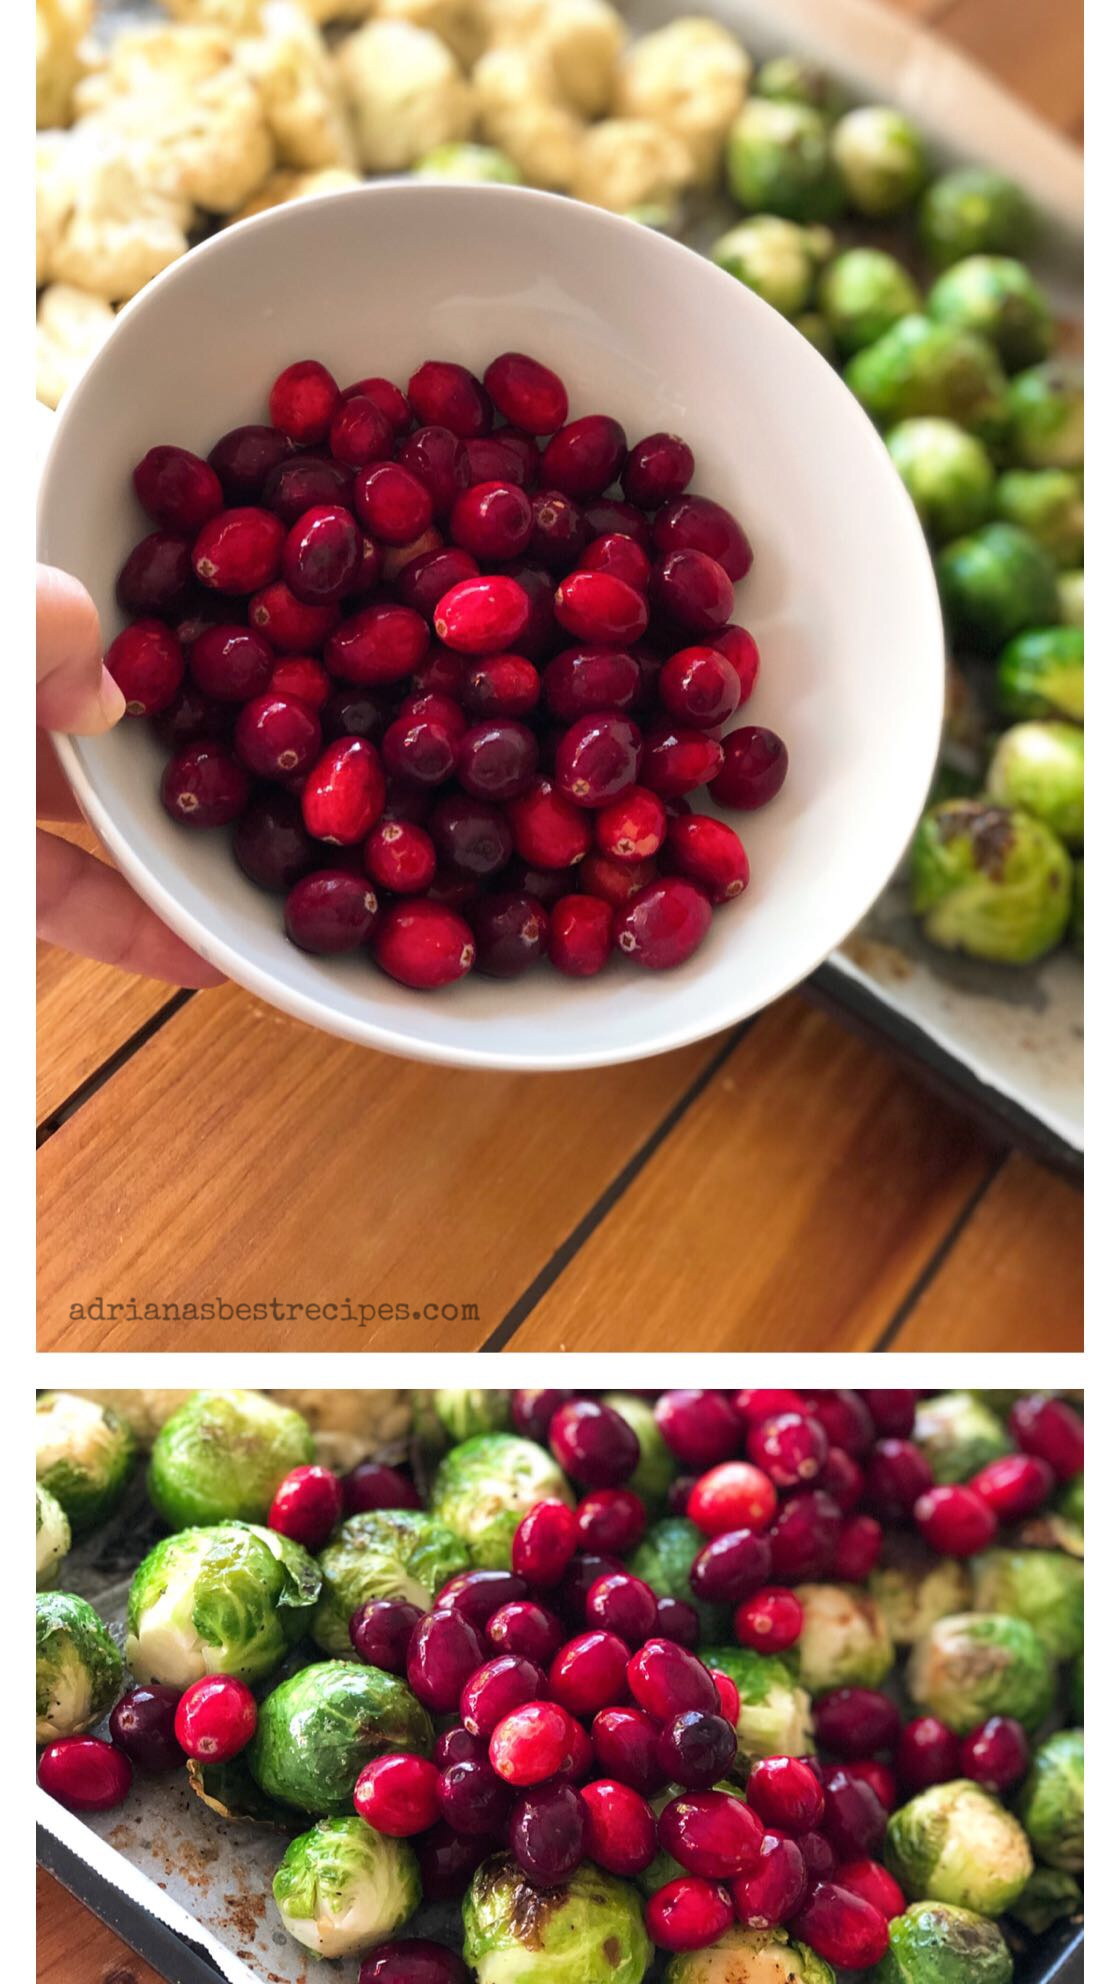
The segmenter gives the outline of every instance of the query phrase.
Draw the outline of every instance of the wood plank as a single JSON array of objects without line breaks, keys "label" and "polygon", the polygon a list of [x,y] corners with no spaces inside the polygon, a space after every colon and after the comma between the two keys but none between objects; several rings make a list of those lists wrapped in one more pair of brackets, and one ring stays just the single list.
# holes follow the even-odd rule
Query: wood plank
[{"label": "wood plank", "polygon": [[952,0],[937,17],[937,31],[986,69],[992,70],[1006,87],[1062,129],[1074,134],[1079,130],[1084,100],[1084,15],[1079,0]]},{"label": "wood plank", "polygon": [[[276,1349],[475,1348],[719,1050],[718,1040],[627,1067],[552,1077],[444,1070],[369,1053],[288,1020],[230,985],[187,1004],[45,1143],[40,1153],[40,1349],[231,1349]],[[357,1320],[296,1317],[193,1320],[70,1319],[71,1307],[97,1295],[108,1302],[343,1302],[401,1305],[402,1316]],[[436,1321],[416,1316],[428,1302],[477,1310]]]},{"label": "wood plank", "polygon": [[161,1984],[160,1976],[44,1869],[37,1869],[37,1984]]},{"label": "wood plank", "polygon": [[900,1070],[891,1057],[847,1033],[826,1015],[793,997],[763,1016],[547,1294],[510,1339],[509,1349],[601,1351],[632,1343],[645,1351],[680,1349],[684,1340],[705,1348],[803,1351],[870,1347],[996,1159],[982,1137]]},{"label": "wood plank", "polygon": [[893,1351],[991,1351],[1012,1348],[1021,1353],[1083,1350],[1082,1228],[1082,1195],[1063,1180],[1017,1154],[1009,1158],[976,1209],[955,1247],[892,1341]]}]

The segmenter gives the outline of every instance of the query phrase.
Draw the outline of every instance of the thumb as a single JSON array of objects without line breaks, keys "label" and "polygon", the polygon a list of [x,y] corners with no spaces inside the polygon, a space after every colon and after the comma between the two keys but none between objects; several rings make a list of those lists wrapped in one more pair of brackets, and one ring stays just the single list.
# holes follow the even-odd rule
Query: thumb
[{"label": "thumb", "polygon": [[105,732],[124,714],[126,700],[102,664],[100,627],[96,608],[86,589],[73,576],[51,566],[37,567],[37,723],[44,728],[89,735]]}]

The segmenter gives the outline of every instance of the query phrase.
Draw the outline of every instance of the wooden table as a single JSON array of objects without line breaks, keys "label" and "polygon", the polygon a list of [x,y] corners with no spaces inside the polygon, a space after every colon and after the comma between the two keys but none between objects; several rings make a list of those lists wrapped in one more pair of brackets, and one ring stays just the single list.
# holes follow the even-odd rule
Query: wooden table
[{"label": "wooden table", "polygon": [[[866,1044],[799,993],[730,1034],[637,1066],[558,1077],[451,1072],[377,1056],[303,1028],[234,988],[188,995],[49,950],[40,958],[40,1349],[672,1349],[693,1341],[712,1349],[1080,1349],[1081,1196],[1067,1183],[998,1145],[877,1046]],[[1069,133],[1080,133],[1082,73],[1073,9],[1063,0],[894,0],[908,13],[925,16]]]}]

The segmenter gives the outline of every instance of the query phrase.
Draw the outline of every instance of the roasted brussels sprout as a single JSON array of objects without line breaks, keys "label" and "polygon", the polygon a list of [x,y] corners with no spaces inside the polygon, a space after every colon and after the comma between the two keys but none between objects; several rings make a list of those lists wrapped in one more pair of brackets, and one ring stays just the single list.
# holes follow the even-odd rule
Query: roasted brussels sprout
[{"label": "roasted brussels sprout", "polygon": [[1031,1734],[1049,1715],[1056,1691],[1052,1662],[1035,1629],[1024,1620],[1005,1614],[967,1613],[941,1618],[915,1646],[907,1670],[908,1691],[920,1710],[936,1715],[958,1734],[964,1734],[994,1714],[1016,1717]]},{"label": "roasted brussels sprout", "polygon": [[1077,1915],[1083,1909],[1083,1896],[1079,1884],[1072,1876],[1047,1867],[1036,1867],[1017,1901],[1008,1912],[1014,1921],[1022,1925],[1032,1936],[1041,1936],[1056,1923]]},{"label": "roasted brussels sprout", "polygon": [[711,1639],[717,1635],[725,1616],[718,1608],[697,1599],[691,1584],[691,1565],[707,1540],[697,1526],[684,1517],[665,1517],[651,1524],[628,1561],[627,1569],[650,1586],[657,1597],[672,1597],[692,1605],[700,1618],[702,1635]]},{"label": "roasted brussels sprout", "polygon": [[886,428],[908,418],[927,416],[950,418],[987,441],[1000,433],[1004,416],[1006,383],[997,355],[984,340],[916,313],[901,318],[874,343],[857,352],[844,371],[845,380],[874,420]]},{"label": "roasted brussels sprout", "polygon": [[754,291],[786,317],[794,318],[807,307],[819,272],[833,251],[834,243],[830,230],[821,226],[804,227],[776,216],[760,215],[737,224],[718,238],[711,252],[716,264]]},{"label": "roasted brussels sprout", "polygon": [[996,485],[994,506],[997,516],[1025,530],[1039,542],[1061,568],[1081,568],[1083,560],[1084,538],[1084,502],[1080,477],[1073,472],[1057,469],[1043,470],[1011,470],[1000,476]]},{"label": "roasted brussels sprout", "polygon": [[665,1973],[665,1984],[835,1984],[835,1974],[831,1966],[806,1945],[793,1940],[788,1931],[778,1926],[758,1931],[736,1924],[711,1944],[702,1949],[680,1953],[672,1958]]},{"label": "roasted brussels sprout", "polygon": [[311,1624],[312,1635],[323,1651],[336,1657],[353,1657],[348,1629],[351,1616],[366,1599],[399,1597],[427,1611],[441,1586],[471,1564],[470,1553],[458,1535],[423,1511],[410,1510],[376,1510],[350,1516],[320,1554],[322,1593]]},{"label": "roasted brussels sprout", "polygon": [[75,1539],[80,1539],[108,1518],[119,1501],[129,1478],[135,1453],[135,1441],[129,1426],[112,1410],[74,1393],[46,1392],[36,1400],[36,1473],[37,1479],[62,1506]]},{"label": "roasted brussels sprout", "polygon": [[510,1423],[510,1394],[507,1390],[475,1389],[416,1392],[412,1394],[414,1413],[427,1408],[434,1413],[449,1443],[456,1444],[480,1434],[506,1430]]},{"label": "roasted brussels sprout", "polygon": [[892,255],[876,248],[856,247],[839,254],[826,269],[819,284],[818,300],[840,352],[847,357],[875,342],[903,318],[921,312],[921,296],[909,272]]},{"label": "roasted brussels sprout", "polygon": [[986,254],[1019,257],[1030,248],[1036,229],[1035,213],[1019,187],[1007,178],[984,167],[963,167],[951,171],[934,180],[923,196],[919,214],[919,233],[925,250],[937,268],[944,268],[974,254]]},{"label": "roasted brussels sprout", "polygon": [[245,1757],[252,1775],[263,1790],[281,1802],[321,1816],[350,1815],[355,1781],[369,1759],[387,1752],[413,1752],[430,1756],[434,1739],[430,1719],[405,1682],[375,1667],[329,1661],[308,1666],[280,1683],[261,1704],[257,1729]]},{"label": "roasted brussels sprout", "polygon": [[1084,1567],[1081,1561],[1062,1552],[1043,1549],[1014,1550],[999,1548],[982,1553],[971,1560],[974,1605],[978,1611],[1016,1616],[1032,1625],[1046,1650],[1057,1661],[1067,1660],[1082,1650],[1084,1637]]},{"label": "roasted brussels sprout", "polygon": [[966,1482],[987,1463],[1011,1451],[1011,1440],[999,1417],[971,1391],[941,1393],[918,1403],[912,1438],[922,1451],[939,1485]]},{"label": "roasted brussels sprout", "polygon": [[420,158],[412,169],[415,178],[465,183],[522,184],[523,176],[512,160],[498,147],[468,142],[450,142],[436,146]]},{"label": "roasted brussels sprout", "polygon": [[924,144],[913,122],[891,106],[869,105],[848,111],[834,126],[831,139],[831,154],[850,205],[860,214],[879,219],[897,215],[912,205],[928,178],[928,164]]},{"label": "roasted brussels sprout", "polygon": [[1020,807],[1042,822],[1070,848],[1080,848],[1084,837],[1084,733],[1078,725],[1053,720],[1024,722],[1007,730],[998,742],[989,767],[987,790],[1000,806]]},{"label": "roasted brussels sprout", "polygon": [[1080,368],[1068,362],[1055,359],[1017,374],[1008,387],[1006,400],[1007,444],[1012,462],[1022,467],[1076,469],[1082,465],[1084,453],[1084,403],[1083,380]]},{"label": "roasted brussels sprout", "polygon": [[514,1979],[531,1977],[534,1984],[641,1984],[653,1955],[637,1888],[585,1861],[564,1884],[544,1891],[530,1884],[512,1858],[499,1856],[487,1860],[474,1876],[463,1906],[464,1956],[479,1984],[514,1984]]},{"label": "roasted brussels sprout", "polygon": [[551,1456],[536,1444],[509,1433],[478,1434],[453,1449],[440,1464],[434,1480],[429,1512],[437,1522],[454,1532],[466,1545],[475,1566],[509,1569],[513,1534],[523,1514],[538,1500],[555,1497],[574,1505],[572,1489]]},{"label": "roasted brussels sprout", "polygon": [[858,1685],[876,1688],[891,1670],[895,1654],[886,1622],[874,1598],[856,1586],[832,1583],[805,1583],[794,1588],[804,1614],[801,1634],[796,1647],[796,1667],[802,1683],[814,1696],[840,1686]]},{"label": "roasted brussels sprout", "polygon": [[153,1444],[148,1479],[149,1494],[158,1511],[172,1528],[219,1523],[231,1519],[249,1523],[264,1523],[276,1488],[291,1468],[315,1460],[314,1440],[303,1416],[253,1390],[197,1391],[164,1423]]},{"label": "roasted brussels sprout", "polygon": [[360,1954],[391,1938],[415,1911],[421,1901],[421,1882],[416,1856],[405,1840],[380,1834],[359,1817],[325,1818],[290,1844],[273,1878],[272,1892],[285,1928],[299,1943],[328,1959]]},{"label": "roasted brussels sprout", "polygon": [[911,1900],[941,1901],[993,1919],[1006,1911],[1020,1895],[1033,1869],[1030,1845],[1022,1827],[993,1795],[968,1778],[938,1784],[922,1792],[892,1814],[887,1826],[885,1862]]},{"label": "roasted brussels sprout", "polygon": [[752,1762],[774,1754],[801,1756],[813,1754],[812,1714],[809,1693],[791,1677],[790,1667],[780,1658],[757,1653],[743,1646],[706,1647],[701,1656],[709,1666],[729,1675],[740,1692],[740,1712],[737,1725],[738,1747],[738,1769],[744,1778]]},{"label": "roasted brussels sprout", "polygon": [[889,431],[884,439],[924,527],[937,545],[974,529],[988,520],[991,513],[996,478],[992,463],[981,441],[953,422],[933,417],[905,420]]},{"label": "roasted brussels sprout", "polygon": [[36,1741],[41,1744],[90,1729],[113,1706],[123,1678],[122,1657],[96,1611],[83,1597],[58,1591],[39,1594],[36,1599]]},{"label": "roasted brussels sprout", "polygon": [[938,1557],[917,1539],[906,1532],[886,1535],[881,1559],[869,1578],[870,1590],[884,1618],[892,1641],[897,1646],[911,1646],[940,1619],[966,1609],[971,1601],[971,1583],[967,1567],[955,1559]]},{"label": "roasted brussels sprout", "polygon": [[817,111],[831,121],[842,114],[848,102],[841,87],[826,70],[799,57],[790,55],[771,58],[760,67],[753,80],[752,95],[773,101],[799,104]]},{"label": "roasted brussels sprout", "polygon": [[1081,1728],[1058,1731],[1039,1746],[1017,1802],[1017,1809],[1035,1853],[1045,1864],[1067,1874],[1077,1873],[1084,1867],[1084,1736]]},{"label": "roasted brussels sprout", "polygon": [[1006,717],[1022,719],[1060,717],[1081,721],[1084,715],[1084,635],[1081,627],[1041,627],[1020,633],[1004,647],[998,658],[996,674],[996,696],[999,709]]},{"label": "roasted brussels sprout", "polygon": [[69,1551],[71,1543],[70,1523],[63,1508],[55,1496],[40,1484],[36,1486],[36,1590],[41,1591],[51,1590],[57,1584],[61,1565]]},{"label": "roasted brussels sprout", "polygon": [[937,572],[944,611],[954,640],[981,653],[993,653],[1023,630],[1050,627],[1057,619],[1058,599],[1054,563],[1047,553],[1024,531],[1009,523],[993,522],[946,545],[937,559]]},{"label": "roasted brussels sprout", "polygon": [[1054,318],[1043,291],[1023,263],[1007,256],[979,254],[966,257],[944,272],[931,287],[925,308],[934,320],[984,336],[996,348],[1008,371],[1014,372],[1045,359],[1052,347],[1055,334]]},{"label": "roasted brussels sprout", "polygon": [[885,1956],[869,1975],[869,1984],[1012,1984],[1013,1960],[997,1924],[970,1910],[924,1899],[890,1921],[890,1946]]},{"label": "roasted brussels sprout", "polygon": [[801,222],[827,221],[837,217],[843,206],[843,188],[829,152],[829,128],[820,112],[797,103],[752,97],[740,112],[728,135],[726,155],[727,178],[732,196],[747,212],[773,215]]},{"label": "roasted brussels sprout", "polygon": [[184,1687],[208,1673],[231,1673],[251,1683],[265,1678],[277,1668],[289,1649],[306,1630],[322,1583],[317,1565],[303,1548],[277,1531],[235,1521],[214,1527],[187,1529],[161,1541],[143,1559],[132,1580],[128,1599],[126,1657],[137,1680]]},{"label": "roasted brussels sprout", "polygon": [[1061,623],[1066,626],[1082,630],[1084,625],[1084,570],[1060,572],[1058,577],[1059,615]]},{"label": "roasted brussels sprout", "polygon": [[1043,956],[1060,943],[1070,916],[1072,881],[1070,855],[1049,829],[1026,813],[999,808],[984,800],[944,800],[928,811],[920,822],[911,853],[910,902],[928,941],[939,947],[997,963],[1024,964]]},{"label": "roasted brussels sprout", "polygon": [[678,1473],[678,1464],[657,1426],[652,1407],[646,1400],[633,1393],[605,1393],[603,1401],[623,1418],[637,1437],[640,1451],[638,1463],[626,1486],[643,1500],[648,1508],[655,1513],[663,1507],[670,1488]]}]

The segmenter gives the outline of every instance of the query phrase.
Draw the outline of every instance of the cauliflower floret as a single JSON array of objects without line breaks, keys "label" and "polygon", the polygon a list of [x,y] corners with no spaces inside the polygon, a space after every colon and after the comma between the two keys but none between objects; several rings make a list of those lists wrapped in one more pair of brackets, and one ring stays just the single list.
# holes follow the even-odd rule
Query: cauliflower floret
[{"label": "cauliflower floret", "polygon": [[375,20],[342,41],[336,60],[343,91],[354,115],[360,162],[369,171],[395,171],[407,168],[437,144],[470,136],[476,119],[472,87],[449,48],[437,35],[400,20]]},{"label": "cauliflower floret", "polygon": [[636,40],[622,57],[616,80],[614,108],[622,116],[651,119],[682,137],[691,148],[700,182],[711,183],[716,177],[726,136],[746,97],[753,65],[737,38],[716,22],[705,18],[686,16]]},{"label": "cauliflower floret", "polygon": [[585,117],[600,117],[610,106],[616,66],[625,38],[624,22],[609,0],[482,0],[489,41],[494,48],[527,50],[533,58],[542,58],[551,71],[552,83],[550,94]]},{"label": "cauliflower floret", "polygon": [[488,31],[476,0],[382,0],[378,10],[379,18],[401,20],[436,34],[450,49],[468,73],[488,45]]},{"label": "cauliflower floret", "polygon": [[114,323],[114,311],[104,299],[61,283],[45,287],[39,300],[36,334],[36,397],[47,406],[54,409],[100,349]]},{"label": "cauliflower floret", "polygon": [[529,183],[543,188],[567,191],[573,187],[586,127],[581,119],[559,99],[551,66],[539,52],[525,48],[501,47],[489,51],[476,66],[472,78],[478,102],[483,137],[506,152]]},{"label": "cauliflower floret", "polygon": [[161,24],[119,33],[75,90],[75,110],[80,117],[111,109],[122,98],[193,88],[220,74],[232,60],[233,44],[229,34],[218,27]]},{"label": "cauliflower floret", "polygon": [[356,149],[327,47],[318,29],[292,0],[268,0],[260,19],[260,33],[237,44],[237,57],[256,87],[280,164],[298,168],[351,167],[356,163]]},{"label": "cauliflower floret", "polygon": [[68,138],[62,130],[37,134],[35,150],[37,288],[48,280],[55,252],[64,232],[71,205],[71,179],[67,164]]},{"label": "cauliflower floret", "polygon": [[64,210],[44,273],[50,281],[63,283],[111,302],[126,300],[186,251],[191,212],[189,203],[171,197],[152,186],[149,157],[110,137],[91,119],[76,127],[57,166],[57,197]]},{"label": "cauliflower floret", "polygon": [[695,158],[683,138],[662,125],[640,118],[617,118],[604,121],[590,128],[583,141],[571,190],[578,199],[621,213],[643,207],[671,207],[683,190],[696,180]]},{"label": "cauliflower floret", "polygon": [[299,0],[304,10],[312,20],[321,26],[337,22],[354,22],[367,20],[376,10],[378,0]]},{"label": "cauliflower floret", "polygon": [[331,167],[320,170],[305,172],[289,169],[280,170],[272,174],[254,196],[230,219],[240,221],[290,202],[323,193],[344,190],[363,183],[359,174],[346,168]]},{"label": "cauliflower floret", "polygon": [[93,0],[36,0],[36,121],[39,128],[65,126],[71,121],[73,92],[85,67],[80,46],[92,23]]},{"label": "cauliflower floret", "polygon": [[226,29],[230,34],[239,35],[258,32],[264,0],[161,0],[165,10],[177,20],[189,23],[211,24]]}]

